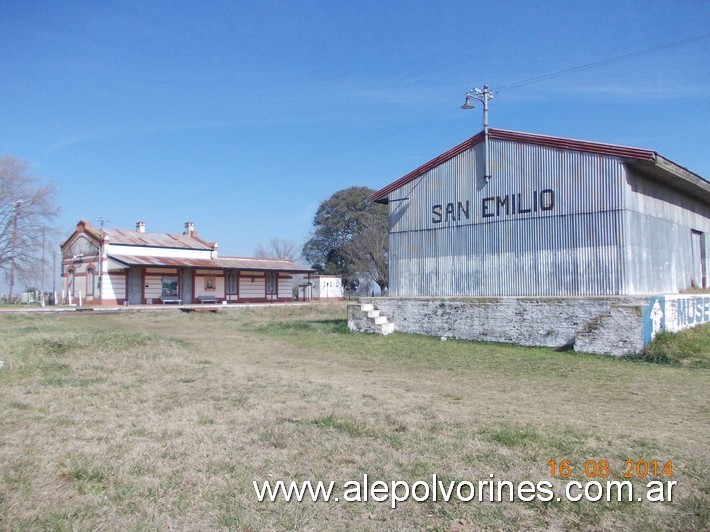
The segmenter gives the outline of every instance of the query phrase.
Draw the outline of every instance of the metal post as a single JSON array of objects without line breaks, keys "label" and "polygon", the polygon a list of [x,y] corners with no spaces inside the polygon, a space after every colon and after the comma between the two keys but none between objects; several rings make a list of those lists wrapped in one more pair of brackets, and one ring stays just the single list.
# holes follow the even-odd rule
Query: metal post
[{"label": "metal post", "polygon": [[40,306],[44,308],[44,299],[45,277],[45,227],[42,230],[42,254],[41,263],[42,261],[41,268],[41,280],[40,299],[41,297]]},{"label": "metal post", "polygon": [[484,146],[484,164],[485,168],[484,173],[484,178],[487,183],[492,178],[490,167],[490,155],[488,119],[488,101],[494,97],[487,85],[484,85],[482,89],[475,88],[469,91],[466,95],[466,102],[460,107],[463,109],[473,109],[474,107],[469,100],[474,99],[480,101],[483,105]]},{"label": "metal post", "polygon": [[56,288],[56,251],[53,251],[53,255],[52,278],[52,289],[53,301],[53,305],[57,305]]},{"label": "metal post", "polygon": [[11,260],[10,264],[9,287],[9,300],[11,304],[13,300],[14,278],[16,248],[17,226],[18,209],[22,204],[22,200],[16,200],[13,204],[13,229],[11,237]]},{"label": "metal post", "polygon": [[488,106],[489,94],[492,99],[492,96],[488,90],[487,85],[484,85],[483,93],[483,110],[484,132],[484,147],[485,155],[484,154],[485,167],[484,178],[487,183],[491,179],[490,162],[489,140],[488,117]]},{"label": "metal post", "polygon": [[98,220],[100,223],[101,232],[100,230],[99,255],[99,265],[98,288],[98,297],[100,302],[103,303],[103,259],[104,247],[103,243],[104,239],[104,224],[110,222],[110,220],[100,217]]}]

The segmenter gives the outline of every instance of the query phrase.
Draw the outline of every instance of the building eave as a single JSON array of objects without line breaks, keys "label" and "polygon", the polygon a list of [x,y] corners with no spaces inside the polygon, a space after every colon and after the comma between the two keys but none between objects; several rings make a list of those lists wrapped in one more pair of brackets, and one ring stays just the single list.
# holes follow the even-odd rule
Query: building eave
[{"label": "building eave", "polygon": [[78,223],[74,232],[60,245],[60,249],[63,249],[73,242],[80,234],[86,234],[89,238],[94,240],[99,243],[101,242],[101,234],[99,230],[94,229],[88,221],[82,219]]},{"label": "building eave", "polygon": [[212,259],[204,258],[191,258],[133,255],[125,255],[113,253],[109,253],[107,257],[116,263],[128,267],[155,268],[187,268],[219,271],[224,270],[259,271],[267,272],[272,271],[296,274],[306,274],[314,272],[315,270],[296,264],[291,261],[278,259],[238,258],[234,257],[224,257]]},{"label": "building eave", "polygon": [[389,201],[388,195],[395,190],[418,178],[427,172],[469,149],[473,147],[483,140],[483,132],[482,132],[464,141],[456,146],[436,157],[376,192],[371,197],[372,201],[387,204]]},{"label": "building eave", "polygon": [[710,181],[662,156],[657,154],[654,160],[644,160],[632,159],[627,161],[627,165],[652,179],[662,182],[670,187],[695,196],[704,201],[710,204]]},{"label": "building eave", "polygon": [[117,229],[105,229],[104,232],[108,235],[111,246],[128,246],[152,248],[174,249],[185,250],[212,250],[216,243],[208,242],[195,235],[191,235],[167,233],[145,232]]},{"label": "building eave", "polygon": [[[659,156],[651,150],[618,145],[521,132],[501,129],[489,128],[489,138],[493,139],[546,146],[551,148],[592,153],[611,156],[637,161],[655,161]],[[474,136],[436,157],[371,195],[372,200],[381,203],[389,203],[389,194],[407,184],[417,179],[429,171],[468,150],[473,148],[484,140],[484,132],[480,132]]]},{"label": "building eave", "polygon": [[110,242],[110,249],[115,251],[115,253],[120,254],[121,252],[121,248],[138,248],[147,250],[154,249],[170,249],[179,252],[192,251],[207,252],[212,250],[212,248],[198,247],[173,247],[156,245],[142,244],[131,244]]}]

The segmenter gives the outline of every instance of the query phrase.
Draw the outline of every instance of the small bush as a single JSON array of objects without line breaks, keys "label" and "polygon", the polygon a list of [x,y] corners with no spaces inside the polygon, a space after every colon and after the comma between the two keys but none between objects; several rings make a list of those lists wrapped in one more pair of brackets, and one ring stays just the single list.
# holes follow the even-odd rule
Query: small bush
[{"label": "small bush", "polygon": [[674,333],[663,331],[659,332],[652,341],[644,349],[641,358],[646,361],[654,363],[699,368],[710,368],[710,323],[697,326]]},{"label": "small bush", "polygon": [[350,418],[343,418],[335,416],[336,415],[332,413],[327,416],[319,418],[313,421],[313,424],[318,428],[338,430],[355,437],[365,435],[367,431],[367,426],[361,421]]},{"label": "small bush", "polygon": [[505,427],[492,433],[491,436],[491,440],[506,447],[515,447],[529,443],[544,443],[544,437],[532,427],[527,426],[525,427]]},{"label": "small bush", "polygon": [[325,334],[350,334],[346,320],[318,320],[316,321],[305,321],[277,322],[271,323],[258,328],[259,331],[276,333],[301,332],[307,332]]},{"label": "small bush", "polygon": [[669,345],[672,341],[673,333],[662,331],[656,335],[653,341],[644,348],[641,358],[648,362],[659,364],[672,364],[673,360],[669,355]]}]

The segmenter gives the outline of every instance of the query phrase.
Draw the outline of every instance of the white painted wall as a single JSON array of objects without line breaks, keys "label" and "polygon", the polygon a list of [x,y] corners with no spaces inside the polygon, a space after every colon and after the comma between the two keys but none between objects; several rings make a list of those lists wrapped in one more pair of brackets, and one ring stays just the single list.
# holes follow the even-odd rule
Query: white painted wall
[{"label": "white painted wall", "polygon": [[265,278],[263,272],[241,272],[239,280],[239,299],[253,299],[258,298],[263,299],[265,296]]},{"label": "white painted wall", "polygon": [[201,259],[211,259],[212,255],[212,250],[195,250],[175,248],[165,248],[140,246],[118,245],[109,243],[105,248],[107,254],[144,256],[167,257]]},{"label": "white painted wall", "polygon": [[338,276],[311,276],[312,288],[312,297],[315,299],[340,299],[344,298],[344,293],[342,279]]},{"label": "white painted wall", "polygon": [[292,287],[292,276],[284,276],[278,278],[278,298],[293,298]]},{"label": "white painted wall", "polygon": [[[203,296],[204,295],[213,296],[220,299],[224,298],[225,294],[225,280],[224,276],[213,274],[206,275],[195,275],[195,297]],[[215,282],[214,285],[214,289],[210,290],[205,288],[205,281],[206,277],[213,277]]]}]

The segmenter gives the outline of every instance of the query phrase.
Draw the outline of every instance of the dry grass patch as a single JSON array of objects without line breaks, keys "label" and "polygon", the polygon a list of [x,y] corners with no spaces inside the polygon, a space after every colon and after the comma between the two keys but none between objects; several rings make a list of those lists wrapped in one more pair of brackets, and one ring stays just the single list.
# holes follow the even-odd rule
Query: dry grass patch
[{"label": "dry grass patch", "polygon": [[[209,315],[164,312],[112,315],[0,316],[3,367],[0,374],[0,529],[38,529],[375,529],[666,528],[703,529],[708,527],[709,382],[707,370],[655,365],[500,345],[450,341],[399,334],[383,337],[347,333],[344,305],[231,310]],[[548,462],[567,458],[574,466],[573,478],[581,479],[585,460],[610,460],[614,476],[622,474],[624,459],[673,460],[677,486],[673,503],[403,503],[394,511],[386,503],[258,503],[252,486],[253,480],[332,480],[340,483],[361,478],[415,481],[437,477],[445,482],[494,478],[514,481],[551,479]]]}]

